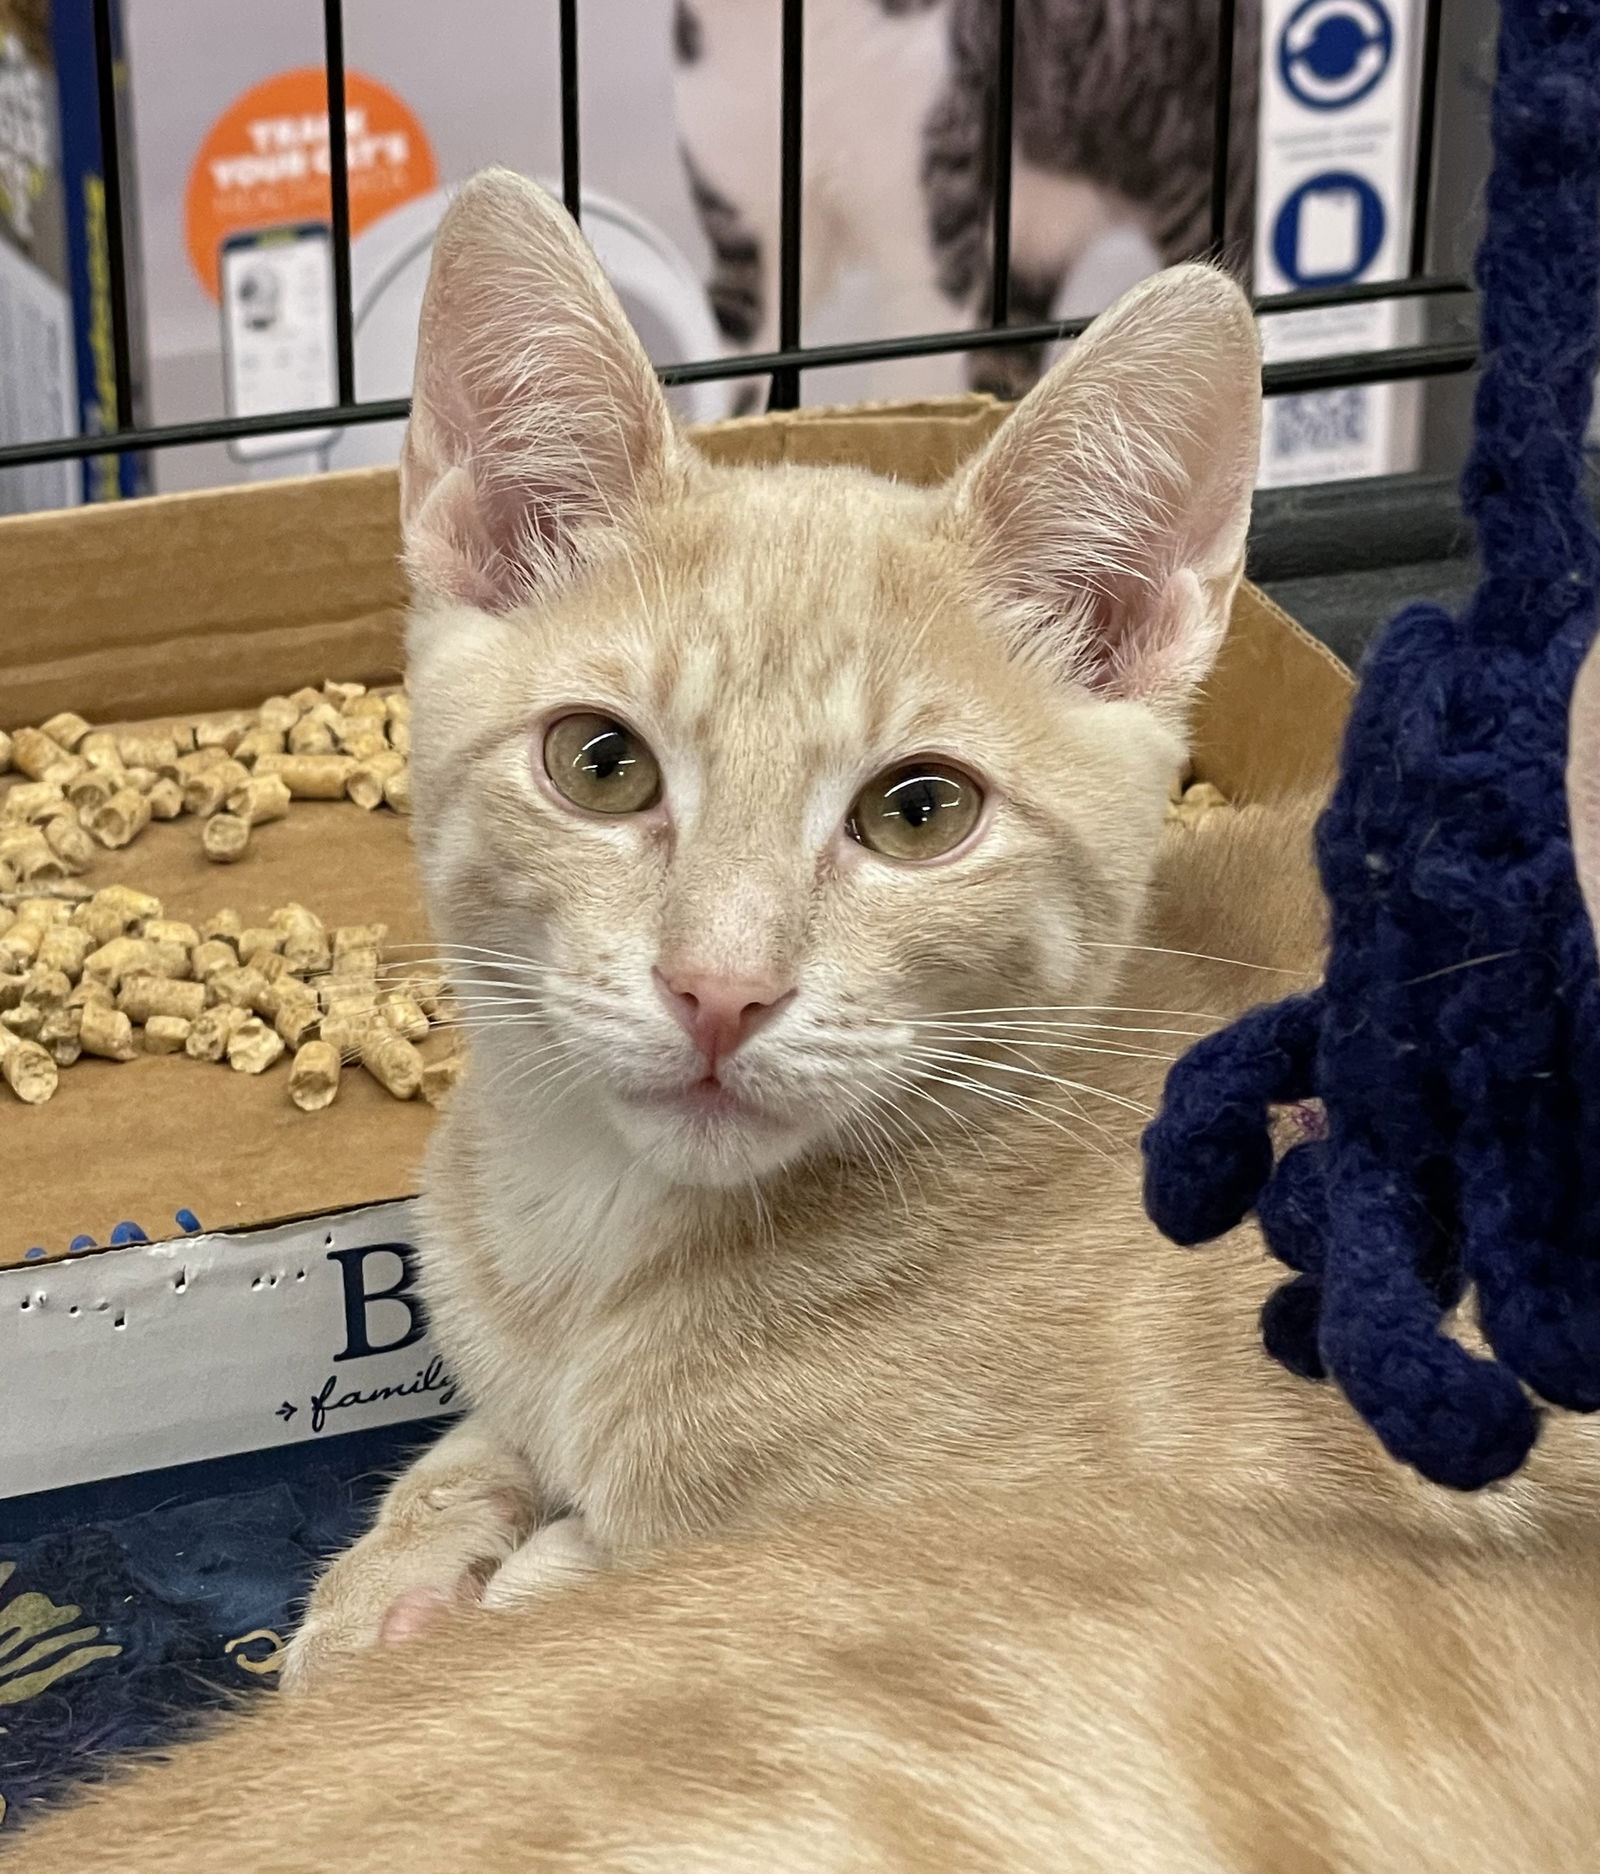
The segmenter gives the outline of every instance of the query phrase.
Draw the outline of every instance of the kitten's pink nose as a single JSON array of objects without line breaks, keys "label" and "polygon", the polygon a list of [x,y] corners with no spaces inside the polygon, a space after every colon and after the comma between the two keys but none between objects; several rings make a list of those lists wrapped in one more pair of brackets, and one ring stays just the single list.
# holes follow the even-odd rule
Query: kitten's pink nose
[{"label": "kitten's pink nose", "polygon": [[675,1018],[689,1035],[713,1074],[720,1062],[733,1054],[759,1027],[794,996],[794,988],[782,988],[769,981],[721,976],[689,970],[665,972],[658,968],[653,971],[656,983]]}]

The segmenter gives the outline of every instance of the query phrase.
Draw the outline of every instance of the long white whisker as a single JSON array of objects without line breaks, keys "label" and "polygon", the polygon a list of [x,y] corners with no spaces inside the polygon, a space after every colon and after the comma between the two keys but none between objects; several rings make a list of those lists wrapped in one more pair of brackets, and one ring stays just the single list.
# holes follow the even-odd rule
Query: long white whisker
[{"label": "long white whisker", "polygon": [[1143,1117],[1151,1117],[1151,1109],[1139,1103],[1090,1084],[1054,1075],[1035,1069],[1017,1067],[1008,1063],[991,1061],[981,1056],[939,1049],[917,1049],[912,1051],[913,1059],[935,1059],[969,1064],[1042,1081],[1103,1099]]},{"label": "long white whisker", "polygon": [[1252,970],[1307,979],[1311,972],[1252,962],[1241,959],[1160,946],[1117,942],[1084,940],[1084,948],[1108,948],[1125,952],[1166,955],[1204,961]]}]

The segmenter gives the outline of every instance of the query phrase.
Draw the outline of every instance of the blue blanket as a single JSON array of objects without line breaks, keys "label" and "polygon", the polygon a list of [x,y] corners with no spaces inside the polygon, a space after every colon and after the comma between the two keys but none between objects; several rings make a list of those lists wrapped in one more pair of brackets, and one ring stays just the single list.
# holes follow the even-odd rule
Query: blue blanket
[{"label": "blue blanket", "polygon": [[0,1831],[15,1828],[25,1812],[124,1753],[172,1742],[201,1714],[274,1685],[281,1649],[318,1564],[357,1535],[386,1479],[432,1428],[411,1426],[133,1480],[0,1504]]}]

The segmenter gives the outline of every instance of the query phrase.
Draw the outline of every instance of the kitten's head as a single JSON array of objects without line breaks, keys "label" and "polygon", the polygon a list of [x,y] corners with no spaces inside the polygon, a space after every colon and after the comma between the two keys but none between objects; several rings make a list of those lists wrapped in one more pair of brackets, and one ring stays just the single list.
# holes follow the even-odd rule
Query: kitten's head
[{"label": "kitten's head", "polygon": [[1258,433],[1258,350],[1247,301],[1221,273],[1185,266],[1145,282],[1094,325],[953,485],[929,492],[841,469],[712,467],[676,434],[650,368],[590,253],[554,201],[508,172],[488,172],[461,191],[440,230],[426,302],[401,483],[406,547],[418,594],[411,629],[418,841],[438,932],[461,955],[479,1094],[509,1114],[690,1186],[744,1181],[826,1143],[846,1150],[867,1126],[927,1126],[971,1050],[928,1024],[959,1011],[1085,1004],[1104,994],[1116,951],[1134,930],[1193,693],[1218,647],[1241,568]]}]

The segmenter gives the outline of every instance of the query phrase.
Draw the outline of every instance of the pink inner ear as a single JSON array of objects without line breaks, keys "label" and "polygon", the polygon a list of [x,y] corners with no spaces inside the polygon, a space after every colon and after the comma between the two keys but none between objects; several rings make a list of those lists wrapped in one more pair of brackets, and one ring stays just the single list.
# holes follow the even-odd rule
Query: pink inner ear
[{"label": "pink inner ear", "polygon": [[504,171],[489,171],[466,184],[446,214],[437,237],[418,345],[412,413],[401,464],[402,521],[408,566],[418,586],[481,609],[503,611],[522,603],[581,556],[589,529],[623,515],[671,451],[671,419],[649,364],[595,258],[558,204],[535,186]]}]

